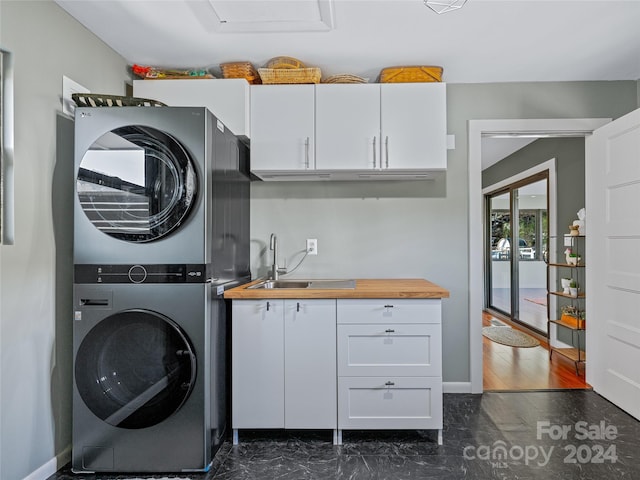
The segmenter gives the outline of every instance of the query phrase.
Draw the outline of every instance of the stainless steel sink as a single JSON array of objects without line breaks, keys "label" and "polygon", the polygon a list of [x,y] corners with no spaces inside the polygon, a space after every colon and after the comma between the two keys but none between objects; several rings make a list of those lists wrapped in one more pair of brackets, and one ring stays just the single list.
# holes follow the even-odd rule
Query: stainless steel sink
[{"label": "stainless steel sink", "polygon": [[290,279],[292,280],[264,280],[247,288],[249,289],[355,289],[355,280],[296,280]]}]

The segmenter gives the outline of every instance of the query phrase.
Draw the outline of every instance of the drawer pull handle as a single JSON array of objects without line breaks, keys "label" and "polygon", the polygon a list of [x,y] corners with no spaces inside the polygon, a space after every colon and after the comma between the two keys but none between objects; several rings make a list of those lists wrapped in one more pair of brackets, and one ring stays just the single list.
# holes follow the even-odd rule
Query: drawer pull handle
[{"label": "drawer pull handle", "polygon": [[387,386],[394,386],[395,384],[394,382],[388,381],[384,384]]},{"label": "drawer pull handle", "polygon": [[389,329],[385,330],[385,333],[393,333],[396,331],[393,329]]},{"label": "drawer pull handle", "polygon": [[388,305],[384,305],[384,308],[394,308],[394,305],[392,305],[386,304]]}]

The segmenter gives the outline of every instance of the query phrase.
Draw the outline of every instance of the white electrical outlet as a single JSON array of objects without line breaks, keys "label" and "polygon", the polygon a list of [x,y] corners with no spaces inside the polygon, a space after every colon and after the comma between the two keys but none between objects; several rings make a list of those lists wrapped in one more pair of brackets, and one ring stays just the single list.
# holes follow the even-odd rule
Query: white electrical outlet
[{"label": "white electrical outlet", "polygon": [[318,254],[317,250],[318,246],[318,242],[317,239],[307,239],[306,244],[306,250],[308,255],[316,255]]}]

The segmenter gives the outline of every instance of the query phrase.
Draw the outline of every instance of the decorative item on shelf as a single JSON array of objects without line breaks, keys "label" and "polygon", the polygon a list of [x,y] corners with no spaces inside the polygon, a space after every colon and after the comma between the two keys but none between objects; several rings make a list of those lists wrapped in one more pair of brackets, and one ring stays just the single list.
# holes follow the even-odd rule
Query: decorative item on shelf
[{"label": "decorative item on shelf", "polygon": [[316,67],[308,67],[301,61],[293,57],[279,56],[269,60],[264,68],[259,68],[258,71],[263,84],[316,84],[320,82],[321,76],[321,69]]},{"label": "decorative item on shelf", "polygon": [[574,298],[578,296],[578,286],[576,281],[572,279],[569,285],[569,295]]},{"label": "decorative item on shelf", "polygon": [[216,77],[210,73],[205,69],[167,69],[148,66],[142,66],[135,64],[132,67],[133,74],[144,79],[150,79],[154,80],[163,79],[212,79]]},{"label": "decorative item on shelf", "polygon": [[586,312],[577,308],[574,306],[564,306],[561,310],[561,321],[574,328],[581,329],[585,328],[586,322]]},{"label": "decorative item on shelf", "polygon": [[78,107],[123,107],[127,106],[146,107],[150,107],[167,106],[163,103],[155,100],[137,97],[98,94],[84,93],[72,93],[72,99]]},{"label": "decorative item on shelf", "polygon": [[575,225],[575,224],[573,225],[569,225],[570,235],[573,236],[579,236],[579,225]]},{"label": "decorative item on shelf", "polygon": [[397,66],[393,67],[386,67],[381,70],[379,78],[380,83],[413,83],[436,82],[441,82],[443,68],[439,66]]},{"label": "decorative item on shelf", "polygon": [[569,292],[569,288],[571,281],[571,279],[569,278],[561,278],[562,293],[567,295],[571,292]]},{"label": "decorative item on shelf", "polygon": [[321,83],[338,83],[342,84],[344,83],[355,84],[368,83],[368,80],[362,77],[356,75],[348,74],[337,74],[324,78]]},{"label": "decorative item on shelf", "polygon": [[586,209],[582,208],[577,212],[578,220],[573,221],[573,225],[575,225],[579,227],[579,235],[583,235],[582,236],[586,235]]},{"label": "decorative item on shelf", "polygon": [[581,256],[577,254],[572,252],[571,248],[568,248],[564,251],[565,255],[566,262],[568,265],[577,266],[581,260]]},{"label": "decorative item on shelf", "polygon": [[242,78],[246,79],[249,84],[260,84],[261,80],[259,74],[251,63],[247,61],[243,61],[239,62],[231,62],[221,63],[220,66],[224,79],[232,79]]}]

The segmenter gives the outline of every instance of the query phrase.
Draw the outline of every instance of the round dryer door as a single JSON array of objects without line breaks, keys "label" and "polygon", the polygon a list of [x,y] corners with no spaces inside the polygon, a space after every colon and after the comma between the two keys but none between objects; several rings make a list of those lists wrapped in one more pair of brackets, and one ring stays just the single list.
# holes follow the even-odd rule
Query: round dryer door
[{"label": "round dryer door", "polygon": [[196,199],[197,187],[197,174],[193,163],[188,153],[177,140],[162,131],[149,127],[136,125],[123,127],[108,132],[95,141],[84,155],[79,167],[77,179],[77,191],[82,208],[91,223],[98,229],[108,235],[129,242],[149,242],[163,237],[178,227],[188,214]]},{"label": "round dryer door", "polygon": [[136,429],[150,427],[163,421],[181,408],[193,389],[196,375],[196,356],[187,338],[178,326],[168,318],[153,312],[141,310],[128,310],[109,316],[91,329],[80,345],[75,359],[75,375],[77,389],[86,406],[98,417],[110,425],[123,428]]}]

